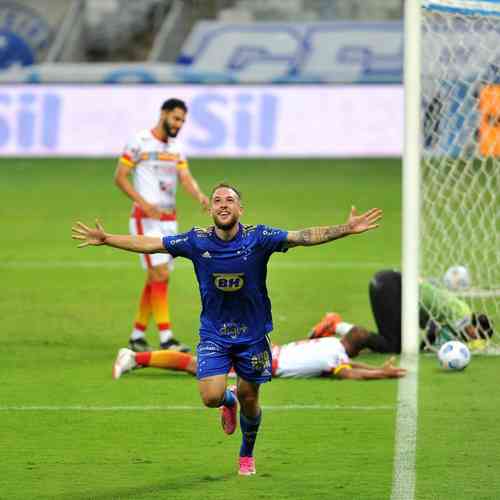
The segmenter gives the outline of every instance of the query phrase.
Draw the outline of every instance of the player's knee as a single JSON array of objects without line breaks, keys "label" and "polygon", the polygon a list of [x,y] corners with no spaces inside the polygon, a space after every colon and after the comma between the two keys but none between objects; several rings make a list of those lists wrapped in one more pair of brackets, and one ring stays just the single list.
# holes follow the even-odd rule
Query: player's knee
[{"label": "player's knee", "polygon": [[201,396],[203,404],[207,407],[212,408],[216,408],[220,406],[223,399],[224,394],[217,391],[206,391],[201,393]]},{"label": "player's knee", "polygon": [[221,406],[221,398],[216,398],[207,396],[202,398],[203,403],[206,407],[211,408],[216,408]]}]

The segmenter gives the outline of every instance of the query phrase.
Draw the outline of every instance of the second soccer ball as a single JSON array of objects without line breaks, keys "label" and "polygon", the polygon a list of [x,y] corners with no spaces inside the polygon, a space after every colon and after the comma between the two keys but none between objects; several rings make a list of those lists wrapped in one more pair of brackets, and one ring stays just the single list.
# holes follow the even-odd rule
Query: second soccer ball
[{"label": "second soccer ball", "polygon": [[443,278],[443,282],[448,289],[454,291],[466,289],[471,286],[471,282],[470,275],[468,269],[464,266],[451,266],[446,272]]}]

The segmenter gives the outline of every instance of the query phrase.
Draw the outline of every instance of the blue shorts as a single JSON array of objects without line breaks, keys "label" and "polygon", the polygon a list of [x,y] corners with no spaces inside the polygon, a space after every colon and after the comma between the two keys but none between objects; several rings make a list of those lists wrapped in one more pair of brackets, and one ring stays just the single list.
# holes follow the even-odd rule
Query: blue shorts
[{"label": "blue shorts", "polygon": [[270,343],[266,335],[261,341],[251,345],[244,344],[226,345],[212,341],[201,341],[197,347],[197,378],[200,379],[218,375],[224,375],[228,373],[233,366],[238,376],[247,381],[259,384],[267,382],[271,380],[271,371],[272,371]]}]

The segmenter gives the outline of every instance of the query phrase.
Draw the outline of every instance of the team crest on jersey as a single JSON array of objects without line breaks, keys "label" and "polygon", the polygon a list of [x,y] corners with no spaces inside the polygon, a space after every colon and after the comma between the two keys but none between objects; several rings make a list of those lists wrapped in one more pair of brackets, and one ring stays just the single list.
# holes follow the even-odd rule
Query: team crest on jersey
[{"label": "team crest on jersey", "polygon": [[244,283],[244,273],[213,273],[215,287],[220,290],[226,292],[234,292],[239,290],[243,287]]},{"label": "team crest on jersey", "polygon": [[195,226],[194,228],[193,228],[198,238],[207,238],[211,233],[213,226],[207,227],[209,228],[203,228]]},{"label": "team crest on jersey", "polygon": [[254,225],[243,225],[243,233],[245,236],[252,232],[256,230],[256,226]]},{"label": "team crest on jersey", "polygon": [[39,60],[44,49],[46,49],[51,37],[51,28],[44,18],[39,15],[38,12],[30,8],[11,2],[0,2],[0,69],[4,69],[12,66],[24,66],[34,64]]}]

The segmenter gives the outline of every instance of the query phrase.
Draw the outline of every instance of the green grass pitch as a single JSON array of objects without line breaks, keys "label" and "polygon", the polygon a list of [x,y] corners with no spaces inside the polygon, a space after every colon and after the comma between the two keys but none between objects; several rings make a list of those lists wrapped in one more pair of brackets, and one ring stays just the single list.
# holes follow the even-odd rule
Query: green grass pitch
[{"label": "green grass pitch", "polygon": [[[144,277],[136,255],[105,248],[77,249],[69,234],[74,220],[92,221],[97,215],[110,232],[127,232],[129,203],[112,183],[115,160],[35,159],[3,159],[0,171],[1,218],[0,379],[0,499],[289,499],[389,499],[391,492],[397,400],[397,381],[357,382],[326,380],[276,380],[262,388],[264,419],[256,447],[257,477],[241,478],[235,474],[240,432],[228,438],[220,430],[217,411],[202,409],[194,379],[184,374],[142,369],[113,382],[110,369],[118,348],[126,344]],[[328,309],[340,312],[349,321],[374,327],[369,308],[367,288],[371,275],[382,267],[401,267],[401,162],[391,160],[192,160],[191,168],[204,190],[225,179],[243,190],[245,206],[244,223],[264,223],[288,229],[344,222],[352,204],[363,210],[377,205],[385,210],[380,230],[315,248],[297,249],[271,259],[268,282],[275,322],[274,341],[280,343],[300,338]],[[498,394],[498,357],[475,358],[464,373],[440,372],[433,357],[423,356],[420,363],[418,428],[416,462],[416,499],[499,499],[498,440],[500,429]],[[190,263],[177,260],[170,291],[174,331],[182,341],[196,344],[199,307],[198,292]],[[209,222],[190,198],[179,192],[180,230]],[[384,357],[366,354],[363,360],[380,364]],[[151,324],[148,338],[156,346],[158,337]]]}]

